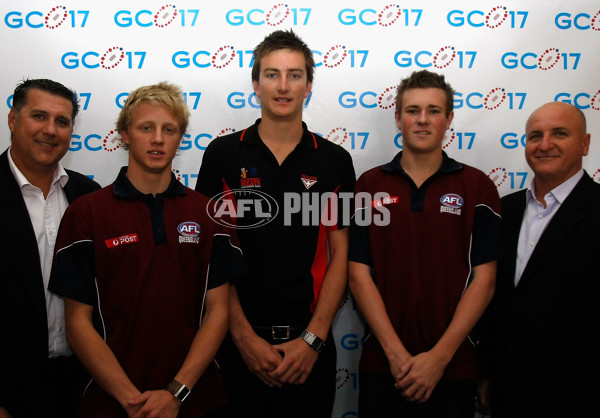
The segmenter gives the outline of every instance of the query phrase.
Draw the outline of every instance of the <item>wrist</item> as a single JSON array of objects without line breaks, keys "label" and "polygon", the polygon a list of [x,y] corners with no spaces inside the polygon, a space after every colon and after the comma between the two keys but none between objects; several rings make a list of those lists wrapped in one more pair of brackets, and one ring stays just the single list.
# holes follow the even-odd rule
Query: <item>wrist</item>
[{"label": "wrist", "polygon": [[308,330],[304,330],[301,334],[300,337],[310,348],[318,353],[320,353],[325,345],[325,342],[319,337]]},{"label": "wrist", "polygon": [[177,381],[178,380],[173,380],[166,386],[164,390],[172,394],[179,403],[183,403],[189,395],[191,391],[186,385]]}]

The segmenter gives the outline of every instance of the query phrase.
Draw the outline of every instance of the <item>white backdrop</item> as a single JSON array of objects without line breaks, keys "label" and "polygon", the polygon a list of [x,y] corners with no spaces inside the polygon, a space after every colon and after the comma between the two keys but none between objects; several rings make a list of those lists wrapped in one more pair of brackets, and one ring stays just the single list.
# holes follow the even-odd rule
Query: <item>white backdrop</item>
[{"label": "white backdrop", "polygon": [[[600,182],[600,155],[595,137],[600,130],[600,6],[597,0],[447,1],[413,1],[397,3],[382,1],[336,1],[294,0],[283,4],[265,0],[212,2],[185,0],[169,3],[162,0],[132,1],[84,1],[32,0],[0,4],[1,105],[8,114],[15,84],[24,78],[52,78],[78,91],[83,105],[64,165],[93,177],[107,186],[127,159],[127,153],[118,148],[113,128],[126,93],[140,86],[166,80],[181,85],[193,116],[173,169],[184,184],[194,187],[204,148],[215,137],[251,125],[261,112],[249,81],[253,47],[271,30],[293,28],[313,49],[317,66],[312,94],[307,101],[304,115],[310,129],[350,150],[358,173],[388,161],[401,149],[402,141],[394,122],[394,87],[410,72],[424,68],[445,74],[455,89],[455,117],[444,146],[449,154],[488,173],[503,195],[527,186],[532,178],[523,157],[524,124],[531,111],[548,101],[565,101],[579,106],[587,116],[593,144],[583,167]],[[357,367],[362,331],[352,300],[346,298],[334,326],[339,351],[338,394],[333,417],[356,417]],[[10,144],[7,124],[0,127],[1,150]]]}]

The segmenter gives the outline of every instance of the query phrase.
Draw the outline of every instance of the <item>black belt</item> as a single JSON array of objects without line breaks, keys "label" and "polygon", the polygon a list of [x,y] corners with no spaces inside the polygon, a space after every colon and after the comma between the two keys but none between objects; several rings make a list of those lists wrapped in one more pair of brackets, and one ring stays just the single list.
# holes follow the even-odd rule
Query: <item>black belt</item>
[{"label": "black belt", "polygon": [[306,327],[300,326],[278,325],[264,326],[266,325],[253,325],[252,327],[257,335],[268,340],[277,341],[281,342],[284,341],[288,341],[293,339],[298,338],[301,333]]}]

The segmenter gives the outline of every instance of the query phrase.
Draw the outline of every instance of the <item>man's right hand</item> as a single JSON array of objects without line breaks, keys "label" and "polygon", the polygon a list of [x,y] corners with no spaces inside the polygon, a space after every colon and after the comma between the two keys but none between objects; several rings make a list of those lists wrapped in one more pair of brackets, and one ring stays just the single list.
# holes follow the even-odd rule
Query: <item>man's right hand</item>
[{"label": "man's right hand", "polygon": [[248,335],[236,343],[243,359],[250,371],[254,374],[269,387],[281,387],[282,383],[277,379],[269,376],[269,373],[276,369],[283,359],[282,354],[266,341],[254,333],[248,333]]}]

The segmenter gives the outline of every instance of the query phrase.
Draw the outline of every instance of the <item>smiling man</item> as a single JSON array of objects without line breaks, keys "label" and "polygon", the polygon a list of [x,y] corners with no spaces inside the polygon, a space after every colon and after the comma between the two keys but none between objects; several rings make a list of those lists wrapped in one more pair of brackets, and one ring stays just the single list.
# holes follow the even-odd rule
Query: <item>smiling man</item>
[{"label": "smiling man", "polygon": [[[302,119],[304,104],[312,89],[314,65],[312,53],[306,44],[291,31],[276,31],[267,36],[255,49],[252,76],[254,90],[261,103],[261,118],[251,127],[213,141],[204,153],[196,189],[211,197],[228,190],[237,198],[265,194],[282,210],[271,221],[255,228],[262,214],[256,211],[237,217],[238,233],[249,271],[230,290],[230,338],[226,338],[218,357],[231,404],[228,410],[229,417],[330,417],[335,393],[336,351],[331,331],[331,325],[346,288],[348,231],[341,215],[328,226],[320,222],[321,214],[330,209],[319,207],[322,196],[352,192],[355,178],[351,157],[347,151],[309,131]],[[308,201],[309,197],[317,204],[289,211],[287,203],[294,201]],[[316,222],[304,222],[309,209],[316,213]],[[344,203],[340,201],[338,214],[343,212]]]},{"label": "smiling man", "polygon": [[27,417],[39,416],[56,417],[75,417],[86,378],[85,372],[73,354],[66,340],[63,299],[46,290],[49,281],[56,235],[61,218],[67,206],[78,197],[99,188],[98,184],[81,174],[63,168],[60,162],[68,150],[79,105],[75,92],[55,81],[44,79],[23,80],[15,89],[8,122],[11,133],[11,147],[0,156],[0,186],[4,192],[0,215],[3,224],[0,231],[0,333],[2,340],[0,347],[0,416]]},{"label": "smiling man", "polygon": [[360,418],[413,417],[474,417],[476,368],[475,349],[467,337],[486,308],[494,292],[497,259],[500,253],[500,201],[495,186],[481,171],[449,158],[442,149],[445,133],[453,120],[453,90],[442,75],[423,70],[412,74],[400,82],[397,91],[395,118],[403,140],[403,150],[390,162],[365,172],[357,181],[356,192],[374,195],[385,191],[390,198],[356,206],[355,219],[371,219],[385,211],[389,216],[389,224],[357,222],[352,224],[349,255],[350,288],[374,336],[365,341],[360,364],[359,389],[359,414]]},{"label": "smiling man", "polygon": [[227,231],[212,221],[206,211],[208,199],[178,182],[172,172],[172,162],[188,125],[189,113],[179,88],[166,83],[139,88],[130,94],[119,116],[117,127],[129,152],[129,165],[122,168],[113,184],[80,200],[66,212],[58,234],[57,248],[50,286],[52,291],[65,297],[65,313],[69,342],[93,378],[84,396],[81,417],[204,417],[225,404],[224,393],[213,358],[226,332],[228,314],[227,310],[228,282],[243,271],[243,260],[233,231]]},{"label": "smiling man", "polygon": [[598,401],[600,366],[599,354],[600,348],[600,305],[597,298],[600,293],[600,216],[600,188],[582,168],[583,160],[590,150],[590,134],[586,132],[586,121],[583,112],[571,104],[552,102],[537,108],[527,120],[525,157],[534,174],[529,188],[506,196],[502,199],[504,256],[499,266],[497,292],[490,307],[484,341],[491,378],[491,404],[493,417],[568,416],[579,417],[600,416],[600,405]]}]

